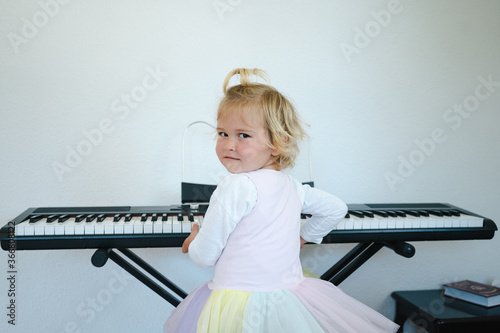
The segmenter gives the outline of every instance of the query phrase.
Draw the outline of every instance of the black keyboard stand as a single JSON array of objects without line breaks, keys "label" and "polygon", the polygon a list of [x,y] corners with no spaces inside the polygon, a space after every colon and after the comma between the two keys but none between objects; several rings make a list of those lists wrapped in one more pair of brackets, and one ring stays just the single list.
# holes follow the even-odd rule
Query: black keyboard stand
[{"label": "black keyboard stand", "polygon": [[360,243],[357,245],[319,278],[330,282],[337,286],[369,259],[383,247],[385,246],[394,250],[398,254],[408,258],[411,258],[415,253],[415,249],[412,245],[402,241],[392,242],[393,243],[386,242],[382,242]]},{"label": "black keyboard stand", "polygon": [[[148,287],[166,300],[174,306],[180,305],[180,300],[172,295],[172,293],[168,291],[158,284],[119,254],[112,249],[107,248],[103,248],[96,250],[91,259],[92,264],[96,267],[103,267],[109,258]],[[155,269],[128,249],[124,248],[121,248],[116,250],[118,250],[126,257],[173,292],[182,298],[188,297],[186,292],[185,292]]]},{"label": "black keyboard stand", "polygon": [[[175,307],[179,305],[180,301],[177,297],[173,296],[171,291],[184,300],[188,294],[127,248],[122,248],[116,249],[125,256],[122,256],[109,248],[101,248],[96,250],[91,259],[92,264],[96,267],[103,267],[109,258],[113,261]],[[329,281],[335,285],[339,285],[343,281],[376,253],[384,246],[391,248],[397,253],[405,257],[409,258],[413,256],[415,252],[414,247],[406,242],[399,241],[391,243],[385,242],[360,243],[356,246],[326,272],[320,278]],[[170,290],[170,292],[154,281],[130,262],[134,263]],[[124,257],[129,258],[128,262]]]}]

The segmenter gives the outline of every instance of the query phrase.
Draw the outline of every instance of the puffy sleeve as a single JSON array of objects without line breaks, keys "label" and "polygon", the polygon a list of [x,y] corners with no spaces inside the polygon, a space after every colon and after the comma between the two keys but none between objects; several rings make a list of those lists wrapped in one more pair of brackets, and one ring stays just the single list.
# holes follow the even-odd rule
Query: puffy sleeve
[{"label": "puffy sleeve", "polygon": [[228,237],[242,218],[250,213],[257,201],[257,190],[254,184],[248,176],[240,174],[233,174],[224,178],[217,187],[211,196],[208,208],[203,221],[203,225],[198,234],[190,245],[188,253],[191,259],[200,266],[205,267],[209,267],[215,264],[219,258],[226,244]]},{"label": "puffy sleeve", "polygon": [[313,216],[307,219],[303,224],[301,228],[301,236],[305,241],[319,244],[322,240],[345,216],[347,212],[347,205],[339,198],[327,192],[305,185],[300,184],[298,181],[295,181],[295,186],[303,204],[302,211],[303,214],[309,214]]}]

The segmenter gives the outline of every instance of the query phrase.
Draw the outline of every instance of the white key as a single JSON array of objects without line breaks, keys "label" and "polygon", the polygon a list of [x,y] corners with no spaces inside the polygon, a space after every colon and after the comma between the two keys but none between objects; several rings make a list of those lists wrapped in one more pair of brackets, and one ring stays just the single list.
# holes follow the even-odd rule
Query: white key
[{"label": "white key", "polygon": [[192,223],[193,222],[189,221],[189,216],[183,216],[183,221],[181,221],[181,227],[182,233],[190,233],[191,231]]},{"label": "white key", "polygon": [[[113,216],[113,226],[114,230],[113,233],[116,234],[124,234],[125,230],[125,220],[126,216],[121,216],[120,214],[116,214],[114,218]],[[115,218],[119,218],[119,220],[115,222]]]},{"label": "white key", "polygon": [[111,234],[115,234],[115,226],[120,222],[114,222],[114,216],[107,216],[105,220],[102,222],[104,229],[104,234],[108,234],[107,235]]},{"label": "white key", "polygon": [[161,234],[163,233],[164,225],[168,224],[166,223],[168,222],[163,220],[166,216],[166,214],[161,214],[159,215],[157,220],[153,222],[153,233],[157,234]]},{"label": "white key", "polygon": [[180,221],[178,221],[178,216],[170,216],[169,219],[171,220],[172,226],[172,233],[181,233],[182,231],[182,225]]},{"label": "white key", "polygon": [[200,229],[201,228],[203,223],[203,216],[199,215],[197,216],[196,214],[194,217],[194,222],[199,224]]},{"label": "white key", "polygon": [[352,216],[348,217],[350,218],[344,218],[345,225],[345,229],[343,230],[354,230],[354,221]]},{"label": "white key", "polygon": [[95,235],[103,235],[104,233],[104,224],[106,219],[104,215],[105,214],[100,214],[95,221],[94,232]]},{"label": "white key", "polygon": [[57,222],[55,221],[56,222],[49,223],[45,226],[44,231],[44,235],[50,236],[51,235],[55,235],[55,227],[57,226]]},{"label": "white key", "polygon": [[143,226],[143,231],[145,234],[149,234],[153,233],[153,227],[152,216],[147,216],[146,221],[143,221],[144,225]]},{"label": "white key", "polygon": [[353,224],[353,229],[355,230],[359,230],[363,229],[363,223],[365,222],[365,218],[360,218],[353,215],[352,214],[350,218]]},{"label": "white key", "polygon": [[91,221],[87,221],[87,218],[83,221],[84,225],[84,234],[87,235],[93,235],[94,233],[94,229],[96,224],[97,216],[93,216],[93,218]]},{"label": "white key", "polygon": [[24,236],[25,234],[25,227],[28,223],[28,220],[24,220],[26,221],[22,221],[22,222],[15,225],[15,236]]},{"label": "white key", "polygon": [[74,220],[74,234],[77,235],[84,235],[85,233],[85,219],[83,215],[77,215]]},{"label": "white key", "polygon": [[74,235],[75,233],[75,217],[70,217],[64,220],[58,220],[54,227],[55,228],[54,233],[58,235],[62,234],[67,235]]},{"label": "white key", "polygon": [[388,228],[389,220],[392,218],[388,217],[387,218],[383,218],[379,219],[379,229],[386,229]]},{"label": "white key", "polygon": [[[53,223],[54,231],[54,235],[64,235],[65,233],[65,224],[69,221],[65,221],[64,223],[55,222]],[[72,233],[69,234],[74,234],[74,229]]]},{"label": "white key", "polygon": [[[31,236],[40,235],[40,232],[43,228],[44,224],[45,224],[47,219],[45,218],[43,218],[33,223],[32,222],[28,223],[29,224],[25,226],[25,235],[27,236]],[[42,236],[44,234],[42,233],[41,233]]]},{"label": "white key", "polygon": [[398,220],[402,217],[391,217],[391,218],[387,220],[387,228],[390,229],[396,229],[396,225],[398,224]]},{"label": "white key", "polygon": [[133,224],[133,233],[136,234],[143,234],[144,229],[143,226],[144,223],[141,221],[141,217],[139,216],[134,216],[131,221]]},{"label": "white key", "polygon": [[368,218],[366,223],[364,224],[366,225],[365,229],[379,229],[380,221],[381,220],[377,217],[375,216],[372,218]]},{"label": "white key", "polygon": [[123,222],[124,229],[123,232],[125,234],[133,234],[134,232],[134,218],[136,217],[129,217],[128,219],[126,216]]},{"label": "white key", "polygon": [[483,225],[483,219],[479,217],[467,215],[464,214],[460,216],[464,216],[468,221],[468,227],[482,227]]},{"label": "white key", "polygon": [[172,224],[173,220],[172,216],[168,216],[167,215],[166,220],[164,220],[165,218],[162,217],[163,227],[163,233],[166,233],[171,234],[173,229],[173,228]]},{"label": "white key", "polygon": [[345,230],[346,228],[346,224],[348,219],[345,218],[337,224],[335,228],[335,230]]}]

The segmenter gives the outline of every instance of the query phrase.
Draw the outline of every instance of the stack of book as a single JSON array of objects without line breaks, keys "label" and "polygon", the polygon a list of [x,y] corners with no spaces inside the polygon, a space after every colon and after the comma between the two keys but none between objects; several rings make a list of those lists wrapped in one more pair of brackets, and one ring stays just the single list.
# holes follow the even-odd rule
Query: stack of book
[{"label": "stack of book", "polygon": [[468,280],[465,280],[452,283],[444,284],[444,294],[447,296],[462,300],[485,307],[492,307],[500,305],[500,288],[493,286]]}]

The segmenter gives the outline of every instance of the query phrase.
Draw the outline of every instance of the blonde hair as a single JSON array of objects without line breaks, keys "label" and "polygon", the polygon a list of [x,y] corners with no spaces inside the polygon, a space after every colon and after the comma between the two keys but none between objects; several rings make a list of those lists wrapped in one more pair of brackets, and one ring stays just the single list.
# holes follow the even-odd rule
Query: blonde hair
[{"label": "blonde hair", "polygon": [[[225,116],[228,112],[237,110],[245,120],[245,115],[254,114],[260,116],[269,132],[270,141],[269,145],[271,149],[275,149],[279,154],[274,162],[278,170],[282,170],[289,167],[293,167],[297,155],[299,151],[299,142],[307,136],[302,126],[302,122],[294,107],[286,97],[285,97],[273,87],[267,84],[253,83],[249,80],[254,76],[259,77],[269,82],[267,74],[263,71],[259,69],[253,69],[239,68],[231,71],[226,77],[223,84],[223,91],[225,95],[219,105],[217,116],[217,120]],[[228,84],[231,78],[238,74],[240,78],[240,84],[232,86],[228,89]]]}]

